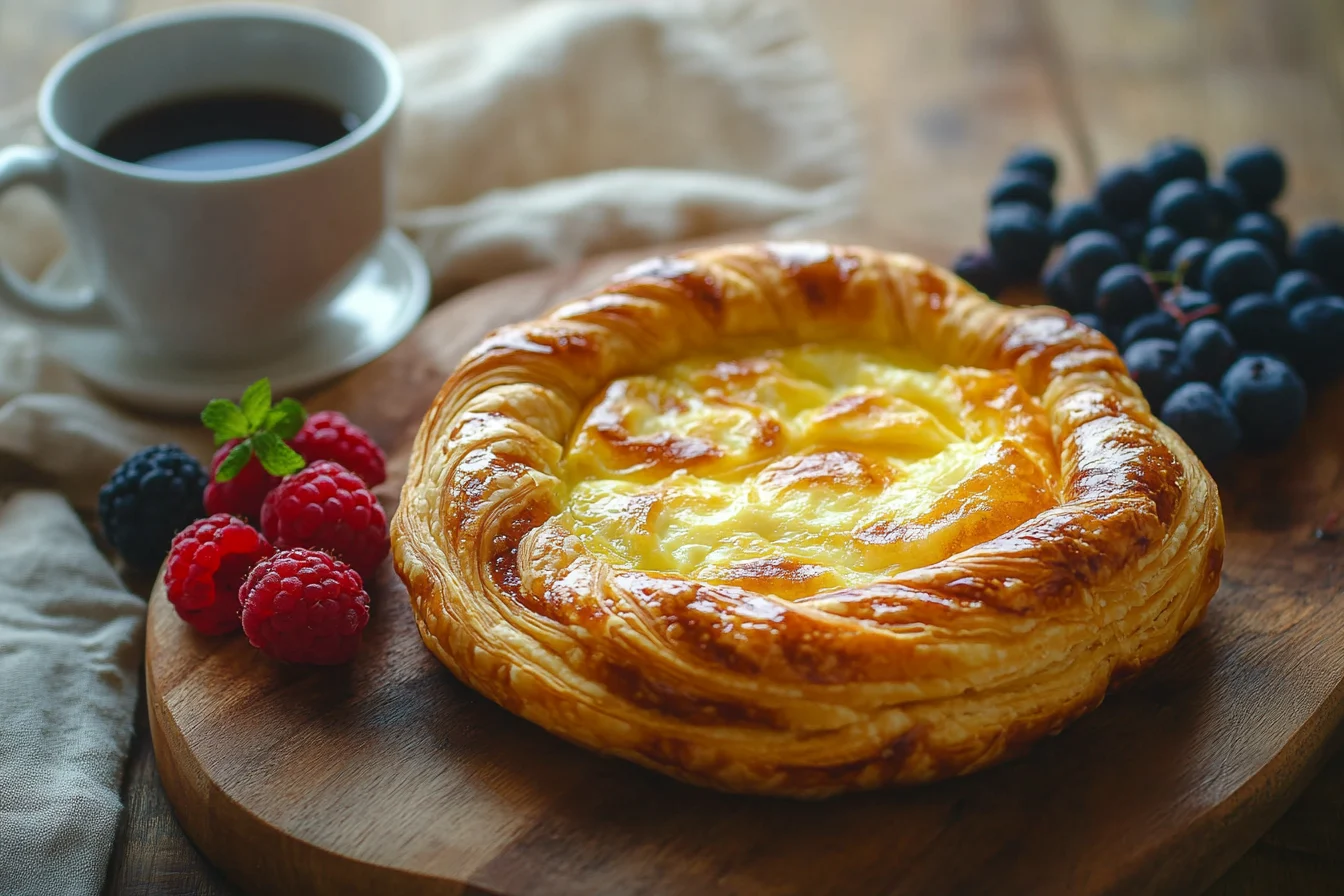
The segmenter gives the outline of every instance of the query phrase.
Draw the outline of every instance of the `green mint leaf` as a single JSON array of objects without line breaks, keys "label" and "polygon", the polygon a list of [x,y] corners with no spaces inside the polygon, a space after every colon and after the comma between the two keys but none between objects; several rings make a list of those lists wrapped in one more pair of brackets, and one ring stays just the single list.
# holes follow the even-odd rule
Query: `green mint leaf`
[{"label": "green mint leaf", "polygon": [[249,426],[249,432],[254,432],[261,429],[271,406],[272,397],[270,380],[264,377],[249,386],[242,395],[240,405]]},{"label": "green mint leaf", "polygon": [[239,406],[225,399],[216,399],[209,402],[200,415],[201,422],[215,434],[215,444],[219,445],[233,438],[246,438],[251,432],[247,417]]},{"label": "green mint leaf", "polygon": [[226,482],[237,476],[251,459],[253,450],[250,440],[244,440],[230,451],[215,473],[215,481],[220,482]]},{"label": "green mint leaf", "polygon": [[286,441],[293,438],[305,422],[307,415],[301,404],[293,398],[284,398],[267,412],[262,430],[273,433],[281,439]]},{"label": "green mint leaf", "polygon": [[276,476],[281,476],[300,471],[306,464],[304,458],[287,445],[279,436],[272,432],[264,431],[255,435],[252,440],[258,458],[266,472]]}]

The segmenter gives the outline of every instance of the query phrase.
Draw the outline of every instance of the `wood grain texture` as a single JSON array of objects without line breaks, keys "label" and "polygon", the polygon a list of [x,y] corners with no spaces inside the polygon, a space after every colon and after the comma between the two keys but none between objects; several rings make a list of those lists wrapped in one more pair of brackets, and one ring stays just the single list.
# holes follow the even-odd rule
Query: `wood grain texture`
[{"label": "wood grain texture", "polygon": [[[1037,893],[1194,892],[1211,882],[1268,827],[1323,762],[1330,737],[1344,716],[1344,656],[1335,647],[1344,636],[1344,544],[1312,537],[1325,509],[1344,501],[1343,387],[1318,399],[1306,434],[1282,456],[1245,462],[1223,483],[1229,538],[1223,586],[1203,623],[1154,669],[1065,733],[1008,766],[933,787],[846,797],[820,804],[737,797],[695,789],[572,747],[497,708],[454,680],[420,645],[402,587],[386,567],[374,590],[375,614],[361,658],[349,669],[313,670],[276,665],[237,638],[202,639],[180,622],[158,592],[151,599],[147,654],[148,700],[160,771],[183,826],[205,853],[250,892],[444,892],[448,892],[883,893],[1028,892]],[[382,498],[391,503],[420,410],[462,351],[490,325],[532,314],[561,296],[578,293],[631,259],[596,260],[575,271],[523,275],[460,296],[434,311],[409,342],[314,402],[341,407],[373,428],[393,456]]]}]

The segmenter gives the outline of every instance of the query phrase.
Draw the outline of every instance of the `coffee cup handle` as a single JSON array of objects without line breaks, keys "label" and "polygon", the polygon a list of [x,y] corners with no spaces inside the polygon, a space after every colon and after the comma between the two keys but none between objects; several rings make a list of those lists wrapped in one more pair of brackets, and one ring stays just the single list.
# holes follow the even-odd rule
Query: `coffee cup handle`
[{"label": "coffee cup handle", "polygon": [[[108,319],[105,309],[95,289],[88,287],[74,291],[55,290],[30,282],[0,259],[0,302],[23,314],[43,320],[75,324],[106,323]],[[18,145],[0,148],[0,193],[24,183],[40,189],[59,205],[62,201],[63,179],[57,160],[57,152],[48,148]]]}]

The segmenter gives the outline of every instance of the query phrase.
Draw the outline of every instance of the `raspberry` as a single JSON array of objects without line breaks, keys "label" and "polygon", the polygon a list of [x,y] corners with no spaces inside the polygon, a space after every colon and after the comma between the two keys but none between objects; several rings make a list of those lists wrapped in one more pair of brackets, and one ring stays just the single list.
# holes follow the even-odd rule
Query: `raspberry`
[{"label": "raspberry", "polygon": [[241,517],[254,522],[259,520],[261,507],[266,495],[279,483],[280,478],[267,473],[256,456],[252,457],[236,476],[226,482],[216,482],[215,476],[220,466],[239,440],[235,439],[228,442],[217,450],[211,461],[210,480],[204,491],[204,505],[207,512],[212,514],[225,513]]},{"label": "raspberry", "polygon": [[183,619],[203,634],[210,635],[224,634],[239,627],[241,607],[239,590],[249,570],[258,562],[272,555],[275,550],[258,531],[236,517],[225,514],[216,514],[190,525],[175,537],[168,558],[164,580],[168,599]]},{"label": "raspberry", "polygon": [[266,497],[261,513],[262,531],[279,549],[304,547],[326,551],[348,563],[364,576],[370,576],[390,550],[385,511],[360,478],[335,462],[319,461],[287,477]]},{"label": "raspberry", "polygon": [[98,510],[104,532],[109,542],[131,566],[147,573],[156,570],[169,550],[175,533],[202,515],[202,493],[206,484],[206,475],[199,463],[177,446],[164,444],[147,448],[131,456],[117,468],[99,493]]},{"label": "raspberry", "polygon": [[384,453],[368,434],[340,413],[333,411],[322,411],[309,416],[303,426],[290,442],[291,446],[310,463],[321,460],[335,461],[362,479],[367,486],[376,486],[386,479],[386,459]]},{"label": "raspberry", "polygon": [[332,665],[350,661],[359,647],[369,616],[369,598],[359,574],[348,565],[320,551],[296,548],[282,551],[256,565],[242,587],[242,625],[250,643],[274,658],[287,662]]}]

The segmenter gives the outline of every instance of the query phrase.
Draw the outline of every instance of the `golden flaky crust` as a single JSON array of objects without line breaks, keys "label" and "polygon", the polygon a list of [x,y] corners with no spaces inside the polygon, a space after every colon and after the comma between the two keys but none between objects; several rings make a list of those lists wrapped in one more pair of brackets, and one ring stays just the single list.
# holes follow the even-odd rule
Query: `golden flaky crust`
[{"label": "golden flaky crust", "polygon": [[[1154,418],[1109,341],[1052,308],[1013,309],[993,303],[947,272],[914,257],[862,248],[799,243],[730,246],[653,260],[629,269],[602,291],[559,307],[544,318],[495,331],[467,356],[439,393],[419,432],[392,532],[395,563],[409,590],[424,642],[458,677],[503,706],[565,738],[689,781],[731,790],[812,797],[962,774],[1004,759],[1099,704],[1111,683],[1152,663],[1200,618],[1219,581],[1224,531],[1215,485],[1185,444]],[[758,583],[748,588],[623,567],[600,556],[557,522],[565,502],[564,455],[582,414],[614,379],[649,372],[677,359],[721,349],[741,337],[790,344],[847,340],[911,347],[941,365],[1009,371],[1048,423],[1055,495],[1041,511],[943,559],[865,583],[788,600]]]}]

